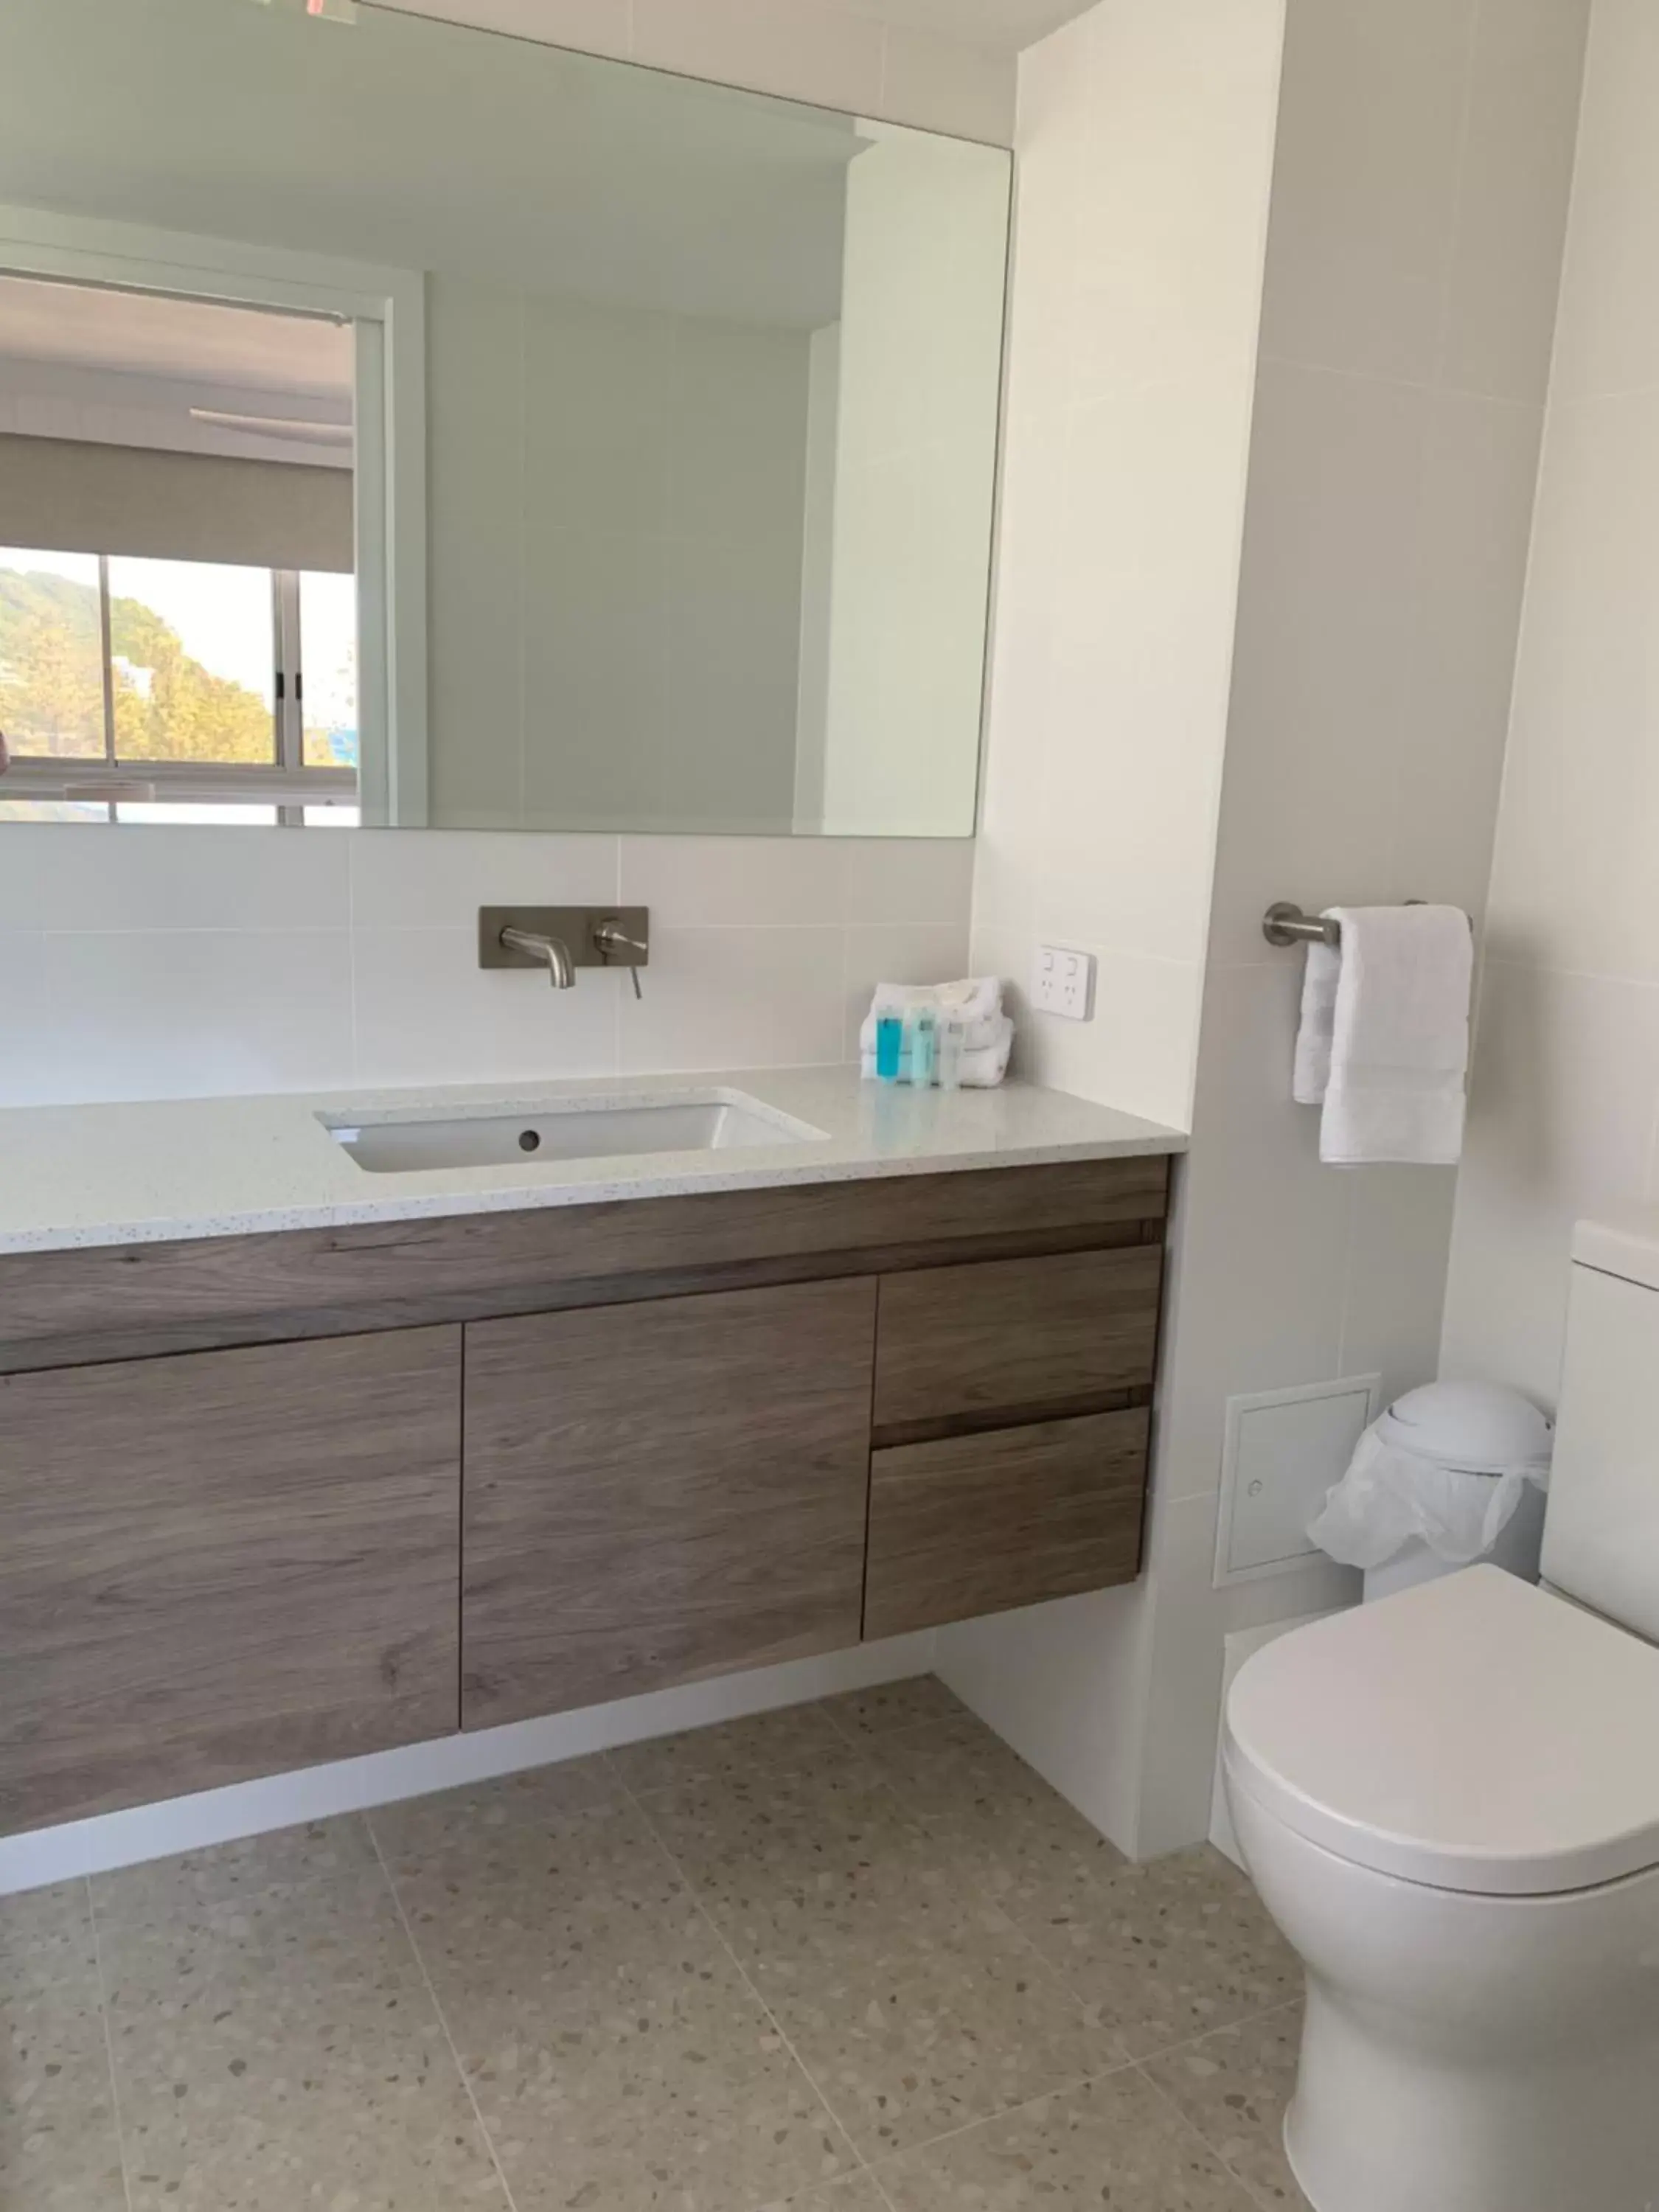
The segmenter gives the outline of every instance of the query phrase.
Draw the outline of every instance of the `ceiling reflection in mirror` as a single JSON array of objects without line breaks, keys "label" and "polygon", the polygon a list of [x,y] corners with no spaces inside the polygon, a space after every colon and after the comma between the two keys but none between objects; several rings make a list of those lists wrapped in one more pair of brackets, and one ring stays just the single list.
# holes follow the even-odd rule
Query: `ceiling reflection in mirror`
[{"label": "ceiling reflection in mirror", "polygon": [[960,837],[975,826],[1011,182],[1006,153],[365,4],[338,22],[286,0],[5,0],[0,52],[0,818]]}]

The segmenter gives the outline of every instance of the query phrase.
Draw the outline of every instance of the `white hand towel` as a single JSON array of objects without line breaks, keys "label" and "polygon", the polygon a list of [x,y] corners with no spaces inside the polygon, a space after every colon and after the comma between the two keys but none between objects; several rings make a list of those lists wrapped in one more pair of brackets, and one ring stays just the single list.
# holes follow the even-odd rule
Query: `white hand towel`
[{"label": "white hand towel", "polygon": [[1473,952],[1469,920],[1455,907],[1425,906],[1330,909],[1340,927],[1341,947],[1310,946],[1295,1071],[1295,1096],[1304,1103],[1322,1103],[1321,1158],[1334,1165],[1382,1163],[1451,1164],[1460,1158],[1464,1122]]}]

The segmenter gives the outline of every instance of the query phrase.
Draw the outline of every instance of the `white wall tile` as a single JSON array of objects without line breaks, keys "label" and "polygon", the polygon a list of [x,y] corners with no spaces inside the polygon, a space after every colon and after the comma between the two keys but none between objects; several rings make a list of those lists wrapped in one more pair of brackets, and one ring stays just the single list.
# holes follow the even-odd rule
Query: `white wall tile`
[{"label": "white wall tile", "polygon": [[60,931],[344,928],[349,921],[348,835],[305,836],[277,830],[154,826],[109,830],[103,826],[32,824],[0,828],[0,927],[37,926]]},{"label": "white wall tile", "polygon": [[182,931],[47,934],[41,956],[49,1029],[33,1042],[51,1069],[51,1096],[84,1102],[325,1088],[341,1080],[352,1064],[350,934],[343,929],[290,932]]},{"label": "white wall tile", "polygon": [[655,935],[642,1004],[627,997],[621,1002],[617,1063],[623,1072],[839,1063],[844,1049],[843,941],[839,928],[725,928],[665,929]]},{"label": "white wall tile", "polygon": [[1659,381],[1659,289],[1653,282],[1653,209],[1659,201],[1659,135],[1652,124],[1659,95],[1659,15],[1644,0],[1598,0],[1593,8],[1552,391],[1560,401],[1627,391]]},{"label": "white wall tile", "polygon": [[731,925],[837,924],[845,915],[848,847],[839,841],[761,837],[623,837],[621,841],[621,896],[626,903],[649,906],[653,929]]},{"label": "white wall tile", "polygon": [[1659,749],[1654,744],[1653,621],[1659,598],[1659,386],[1618,398],[1553,404],[1546,438],[1490,913],[1502,957],[1540,958],[1561,969],[1659,979],[1659,878],[1652,864],[1659,828]]},{"label": "white wall tile", "polygon": [[1648,1193],[1659,1076],[1659,988],[1645,984],[1489,963],[1483,978],[1468,1151],[1459,1177],[1443,1355],[1443,1371],[1507,1382],[1552,1406],[1558,1388],[1571,1228],[1577,1218],[1641,1200]]},{"label": "white wall tile", "polygon": [[353,923],[358,928],[472,928],[476,938],[477,912],[482,906],[516,904],[563,905],[606,902],[618,898],[618,839],[603,836],[520,835],[477,832],[413,833],[373,832],[338,840],[350,848]]},{"label": "white wall tile", "polygon": [[881,23],[806,0],[633,0],[633,58],[651,66],[858,112],[876,113],[881,100],[884,32]]},{"label": "white wall tile", "polygon": [[[888,924],[934,925],[960,927],[965,934],[973,893],[975,847],[972,838],[926,840],[877,838],[842,842],[845,921],[851,926]],[[790,849],[799,855],[805,848],[798,842]]]},{"label": "white wall tile", "polygon": [[1479,11],[1438,380],[1460,390],[1541,403],[1548,380],[1578,118],[1577,103],[1563,93],[1583,78],[1590,0],[1502,0],[1502,5],[1483,4]]},{"label": "white wall tile", "polygon": [[959,925],[939,927],[890,925],[850,928],[845,933],[844,966],[845,1023],[842,1054],[850,1060],[859,1056],[859,1030],[872,1005],[877,984],[934,984],[964,977],[968,964],[968,932],[965,918]]},{"label": "white wall tile", "polygon": [[51,1011],[46,994],[44,936],[40,932],[0,926],[0,1107],[52,1103],[56,1097],[51,1064],[37,1045],[47,1029]]},{"label": "white wall tile", "polygon": [[1017,74],[1015,57],[908,24],[893,22],[885,27],[884,64],[878,112],[886,118],[1002,145],[1012,143]]},{"label": "white wall tile", "polygon": [[476,928],[358,927],[351,939],[356,1017],[356,1079],[365,1086],[562,1079],[611,1073],[616,1066],[619,990],[627,988],[626,978],[593,970],[580,971],[574,990],[555,991],[545,974],[514,970],[480,972]]}]

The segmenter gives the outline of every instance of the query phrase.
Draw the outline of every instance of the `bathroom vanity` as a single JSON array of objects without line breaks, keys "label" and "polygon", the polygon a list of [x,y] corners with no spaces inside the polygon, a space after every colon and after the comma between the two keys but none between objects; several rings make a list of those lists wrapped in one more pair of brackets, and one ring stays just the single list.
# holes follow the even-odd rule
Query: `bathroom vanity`
[{"label": "bathroom vanity", "polygon": [[[1138,1572],[1172,1132],[1052,1093],[890,1093],[830,1070],[629,1085],[625,1098],[568,1085],[511,1101],[460,1092],[424,1101],[256,1099],[8,1114],[0,1235],[0,1832],[10,1832],[325,1760],[572,1708],[1130,1580]],[[725,1104],[776,1121],[780,1140],[678,1152],[370,1173],[340,1139],[371,1128]]]}]

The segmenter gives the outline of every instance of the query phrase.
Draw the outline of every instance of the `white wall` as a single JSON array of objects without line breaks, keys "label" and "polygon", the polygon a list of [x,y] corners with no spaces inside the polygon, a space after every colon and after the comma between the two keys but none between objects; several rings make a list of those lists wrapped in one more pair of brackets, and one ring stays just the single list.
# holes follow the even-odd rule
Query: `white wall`
[{"label": "white wall", "polygon": [[1595,0],[1522,641],[1492,877],[1467,1153],[1459,1183],[1443,1349],[1444,1371],[1507,1381],[1551,1405],[1558,1387],[1571,1227],[1577,1217],[1659,1195],[1659,14],[1641,0]]},{"label": "white wall", "polygon": [[1184,1127],[1189,1125],[1239,554],[1282,15],[1282,0],[1182,0],[1170,8],[1105,0],[1022,57],[1012,349],[988,772],[975,908],[975,963],[1024,983],[1038,940],[1084,946],[1099,961],[1097,1018],[1085,1027],[1028,1013],[1018,1053],[1024,1074]]},{"label": "white wall", "polygon": [[[1280,0],[1107,0],[1021,58],[1012,363],[986,802],[975,878],[973,964],[1022,982],[1039,938],[1086,945],[1100,961],[1096,1019],[1081,1027],[1027,1013],[1019,1050],[1025,1075],[1186,1127],[1189,1120],[1221,771],[1283,17]],[[955,1687],[1121,1845],[1135,1846],[1152,1652],[1155,1585],[1135,1586],[942,1632],[941,1668]]]},{"label": "white wall", "polygon": [[428,400],[433,420],[428,479],[431,811],[434,827],[741,830],[747,826],[787,835],[794,813],[796,716],[801,623],[809,337],[802,331],[524,292],[499,284],[440,274],[428,280]]},{"label": "white wall", "polygon": [[822,823],[830,835],[973,824],[982,706],[1006,257],[1008,178],[981,154],[861,125],[868,142],[848,169],[824,719]]},{"label": "white wall", "polygon": [[[940,981],[963,972],[972,848],[966,842],[574,837],[479,834],[11,826],[0,828],[0,1105],[389,1085],[549,1079],[638,1071],[831,1063],[856,1057],[856,1028],[877,980]],[[584,971],[573,992],[555,994],[533,975],[477,969],[477,910],[483,903],[613,902],[650,906],[653,954],[637,1005],[624,975]]]},{"label": "white wall", "polygon": [[[1212,912],[1196,963],[1203,981],[1189,1152],[1180,1176],[1146,1580],[1131,1597],[1075,1606],[973,1632],[963,1658],[944,1639],[951,1677],[1127,1848],[1148,1856],[1206,1832],[1225,1633],[1338,1602],[1346,1583],[1327,1565],[1218,1593],[1211,1585],[1226,1397],[1379,1370],[1390,1393],[1435,1374],[1455,1181],[1449,1170],[1330,1171],[1317,1163],[1316,1118],[1288,1097],[1300,960],[1265,946],[1260,917],[1274,897],[1319,905],[1423,896],[1482,908],[1497,804],[1572,150],[1586,0],[1290,1],[1287,21]],[[1041,684],[1042,606],[1079,589],[1095,663],[1074,695],[1079,779],[1100,763],[1101,785],[1077,811],[1077,845],[1130,840],[1152,816],[1109,757],[1122,665],[1142,665],[1137,630],[1098,620],[1109,597],[1074,555],[1048,577],[1021,548],[1056,535],[1029,440],[1012,447],[989,806],[975,885],[975,962],[1010,939],[994,928],[1009,838],[1030,780],[1029,729],[1055,726]],[[1077,253],[1059,218],[1035,226],[1027,158],[1016,293],[1016,434],[1024,288],[1060,281]],[[1095,1095],[1136,1104],[1084,1029],[1056,1062],[1039,1036],[1038,1065],[1085,1066]],[[1095,1027],[1136,1034],[1138,998],[1105,960]],[[1142,110],[1146,137],[1179,143],[1178,74]],[[1088,21],[1116,30],[1130,10],[1111,0]],[[1080,1664],[1094,1669],[1093,1703],[1077,1685]]]}]

